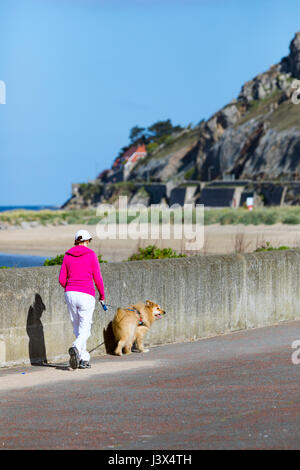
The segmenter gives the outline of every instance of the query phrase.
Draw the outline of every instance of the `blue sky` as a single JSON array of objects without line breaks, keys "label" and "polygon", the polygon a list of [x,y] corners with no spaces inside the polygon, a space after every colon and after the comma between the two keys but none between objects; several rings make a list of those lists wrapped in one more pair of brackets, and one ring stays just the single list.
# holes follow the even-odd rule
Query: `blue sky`
[{"label": "blue sky", "polygon": [[170,118],[174,124],[185,125],[209,118],[213,113],[237,96],[243,83],[278,62],[287,54],[290,41],[299,29],[300,0],[169,0],[0,0],[0,79],[6,83],[6,105],[0,105],[0,205],[61,204],[70,196],[72,182],[85,182],[96,177],[101,170],[108,168],[121,147],[128,144],[129,131],[135,125],[147,127],[156,121]]}]

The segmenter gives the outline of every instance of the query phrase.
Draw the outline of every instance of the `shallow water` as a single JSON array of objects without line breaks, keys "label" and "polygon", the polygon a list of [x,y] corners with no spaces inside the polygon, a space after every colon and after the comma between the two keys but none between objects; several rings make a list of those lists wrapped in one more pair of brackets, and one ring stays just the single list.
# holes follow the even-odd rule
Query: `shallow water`
[{"label": "shallow water", "polygon": [[29,255],[11,254],[4,253],[0,253],[0,267],[2,266],[13,267],[27,267],[42,266],[47,257]]}]

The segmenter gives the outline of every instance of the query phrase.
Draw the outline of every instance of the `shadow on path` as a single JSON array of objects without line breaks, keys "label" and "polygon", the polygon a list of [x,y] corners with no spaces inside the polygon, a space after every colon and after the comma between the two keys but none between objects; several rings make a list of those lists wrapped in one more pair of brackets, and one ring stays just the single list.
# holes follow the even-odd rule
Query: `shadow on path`
[{"label": "shadow on path", "polygon": [[42,364],[38,364],[45,367],[51,367],[60,370],[67,370],[67,371],[71,370],[69,363],[58,364],[54,363],[44,363]]}]

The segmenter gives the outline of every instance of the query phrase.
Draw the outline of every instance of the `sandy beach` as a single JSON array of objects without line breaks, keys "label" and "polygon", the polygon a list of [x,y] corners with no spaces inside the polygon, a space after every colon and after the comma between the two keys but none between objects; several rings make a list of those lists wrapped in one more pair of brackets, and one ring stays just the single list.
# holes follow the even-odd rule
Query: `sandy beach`
[{"label": "sandy beach", "polygon": [[[62,226],[42,226],[23,229],[9,229],[0,231],[0,252],[4,253],[46,256],[52,257],[65,252],[73,245],[74,234],[81,228],[87,228],[93,237],[91,247],[97,254],[101,254],[104,260],[117,262],[126,259],[140,247],[144,247],[150,244],[154,244],[160,248],[170,247],[179,252],[189,253],[185,248],[184,240],[139,239],[135,240],[129,239],[101,240],[97,237],[95,225],[66,225]],[[203,246],[199,253],[204,254],[222,254],[238,252],[251,252],[269,241],[274,248],[283,245],[294,247],[300,246],[300,225],[290,225],[282,224],[249,226],[239,225],[220,225],[216,224],[204,227],[204,241]]]}]

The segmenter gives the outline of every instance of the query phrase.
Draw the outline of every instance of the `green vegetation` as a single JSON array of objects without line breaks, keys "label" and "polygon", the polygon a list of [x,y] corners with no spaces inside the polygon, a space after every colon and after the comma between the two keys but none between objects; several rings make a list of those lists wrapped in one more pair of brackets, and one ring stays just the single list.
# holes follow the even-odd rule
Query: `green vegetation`
[{"label": "green vegetation", "polygon": [[185,148],[186,152],[198,142],[201,132],[202,132],[199,126],[192,129],[188,128],[184,129],[177,135],[168,135],[163,138],[159,143],[158,141],[146,144],[147,152],[147,156],[136,163],[135,167],[135,171],[141,166],[147,164],[150,160],[154,159],[163,159],[172,153],[176,152]]},{"label": "green vegetation", "polygon": [[119,152],[117,158],[122,156],[132,145],[145,144],[148,152],[151,152],[162,143],[166,143],[171,140],[173,135],[177,133],[183,129],[180,125],[174,126],[173,125],[170,119],[163,121],[158,121],[146,128],[136,125],[130,130],[129,137],[130,142],[129,145],[122,147]]},{"label": "green vegetation", "polygon": [[144,186],[140,187],[136,193],[137,196],[142,199],[147,200],[145,201],[149,200],[150,197],[148,192],[146,190]]},{"label": "green vegetation", "polygon": [[148,153],[150,153],[154,151],[159,145],[158,143],[154,142],[147,144],[146,148]]},{"label": "green vegetation", "polygon": [[0,222],[8,223],[10,225],[19,225],[23,222],[34,222],[45,226],[48,225],[81,224],[87,223],[90,218],[95,217],[96,210],[92,209],[72,210],[41,210],[37,211],[19,209],[15,210],[0,212]]},{"label": "green vegetation", "polygon": [[196,173],[195,168],[194,166],[187,171],[186,172],[184,176],[185,180],[191,180],[195,174]]},{"label": "green vegetation", "polygon": [[65,254],[60,254],[53,258],[47,259],[44,261],[43,265],[46,266],[61,265],[63,261],[64,255]]},{"label": "green vegetation", "polygon": [[[280,103],[276,109],[271,114],[269,118],[270,127],[280,132],[294,127],[299,129],[300,125],[300,107],[292,103],[290,99],[288,99]],[[256,118],[259,116],[265,116],[270,110],[270,106],[278,103],[282,97],[284,99],[284,92],[278,89],[263,99],[251,101],[248,111],[244,115],[233,127],[238,127],[251,119]]]},{"label": "green vegetation", "polygon": [[275,251],[277,251],[287,250],[291,249],[290,247],[286,246],[281,246],[277,248],[273,247],[270,243],[271,242],[266,242],[265,245],[256,249],[255,252]]},{"label": "green vegetation", "polygon": [[123,181],[125,182],[112,183],[109,188],[109,191],[111,194],[107,201],[108,204],[112,204],[116,202],[120,196],[125,196],[130,197],[135,188],[135,184],[133,182],[127,181]]},{"label": "green vegetation", "polygon": [[[232,224],[256,225],[261,224],[271,225],[277,223],[289,224],[291,225],[300,224],[300,206],[287,206],[285,207],[267,207],[255,208],[251,211],[244,208],[232,209],[234,208],[210,209],[204,210],[204,225],[219,224],[223,225]],[[96,216],[96,209],[81,209],[79,210],[44,210],[38,211],[18,210],[8,211],[0,213],[0,223],[5,222],[10,225],[19,225],[23,222],[35,222],[42,225],[63,225],[67,224],[86,225],[95,225],[103,219],[106,215]],[[137,212],[135,216],[127,215],[127,224],[137,217],[142,216],[144,222],[151,222],[151,212],[149,207],[145,212]],[[121,189],[122,185],[120,184],[120,193],[126,194],[126,185]],[[120,217],[120,212],[116,209],[116,221],[118,224]],[[170,215],[171,224],[175,221],[174,210]],[[162,212],[157,209],[159,213],[159,223],[162,223]],[[192,215],[195,223],[195,208]],[[178,213],[183,215],[183,211],[179,208]],[[111,216],[110,221],[114,222],[115,218]],[[175,219],[178,220],[178,215]]]},{"label": "green vegetation", "polygon": [[[64,258],[64,254],[60,254],[53,258],[47,259],[44,261],[43,265],[45,266],[62,265],[63,259]],[[101,255],[98,256],[99,263],[105,263],[108,261],[103,260]]]},{"label": "green vegetation", "polygon": [[[150,245],[146,247],[138,249],[138,253],[133,254],[127,261],[139,260],[154,259],[173,258],[177,258],[186,257],[186,254],[178,254],[170,248],[159,249],[154,245]],[[62,265],[64,255],[60,254],[55,257],[50,259],[46,259],[43,265],[46,266]],[[98,256],[99,263],[107,263],[107,261],[103,260],[101,255]]]},{"label": "green vegetation", "polygon": [[[275,90],[274,92],[270,94],[265,98],[258,100],[251,100],[249,108],[242,118],[234,124],[234,127],[237,127],[254,118],[265,115],[269,112],[271,105],[277,103],[283,94],[283,92],[279,90]],[[280,105],[278,108],[279,109]]]},{"label": "green vegetation", "polygon": [[87,202],[91,201],[93,202],[99,200],[100,197],[103,191],[103,186],[100,184],[86,183],[82,183],[81,185],[80,183],[78,190],[79,190],[79,194],[83,197],[84,202]]},{"label": "green vegetation", "polygon": [[269,207],[255,208],[251,211],[243,208],[234,209],[230,208],[205,210],[204,215],[204,225],[217,224],[226,225],[230,224],[257,225],[261,224],[268,225],[272,225],[277,223],[290,224],[300,224],[300,206],[294,206],[292,207]]},{"label": "green vegetation", "polygon": [[184,254],[178,254],[173,250],[170,248],[159,249],[154,245],[148,245],[147,247],[143,248],[139,248],[137,253],[133,254],[127,261],[146,260],[153,259],[176,258],[186,257],[186,255]]},{"label": "green vegetation", "polygon": [[201,132],[199,127],[180,133],[180,135],[172,137],[172,139],[168,139],[164,144],[164,145],[160,150],[156,151],[153,157],[155,156],[155,159],[161,159],[167,156],[171,153],[181,150],[186,147],[191,147],[197,143],[199,139]]},{"label": "green vegetation", "polygon": [[147,128],[141,128],[135,125],[130,131],[129,137],[131,142],[130,145],[140,143],[144,143],[148,145],[150,143],[162,143],[167,138],[173,134],[182,130],[182,127],[178,125],[173,127],[171,120],[169,119],[163,121],[158,121],[153,124]]},{"label": "green vegetation", "polygon": [[292,103],[290,99],[277,106],[279,107],[271,114],[270,119],[270,123],[271,127],[275,129],[279,132],[289,129],[294,128],[300,129],[300,107]]}]

